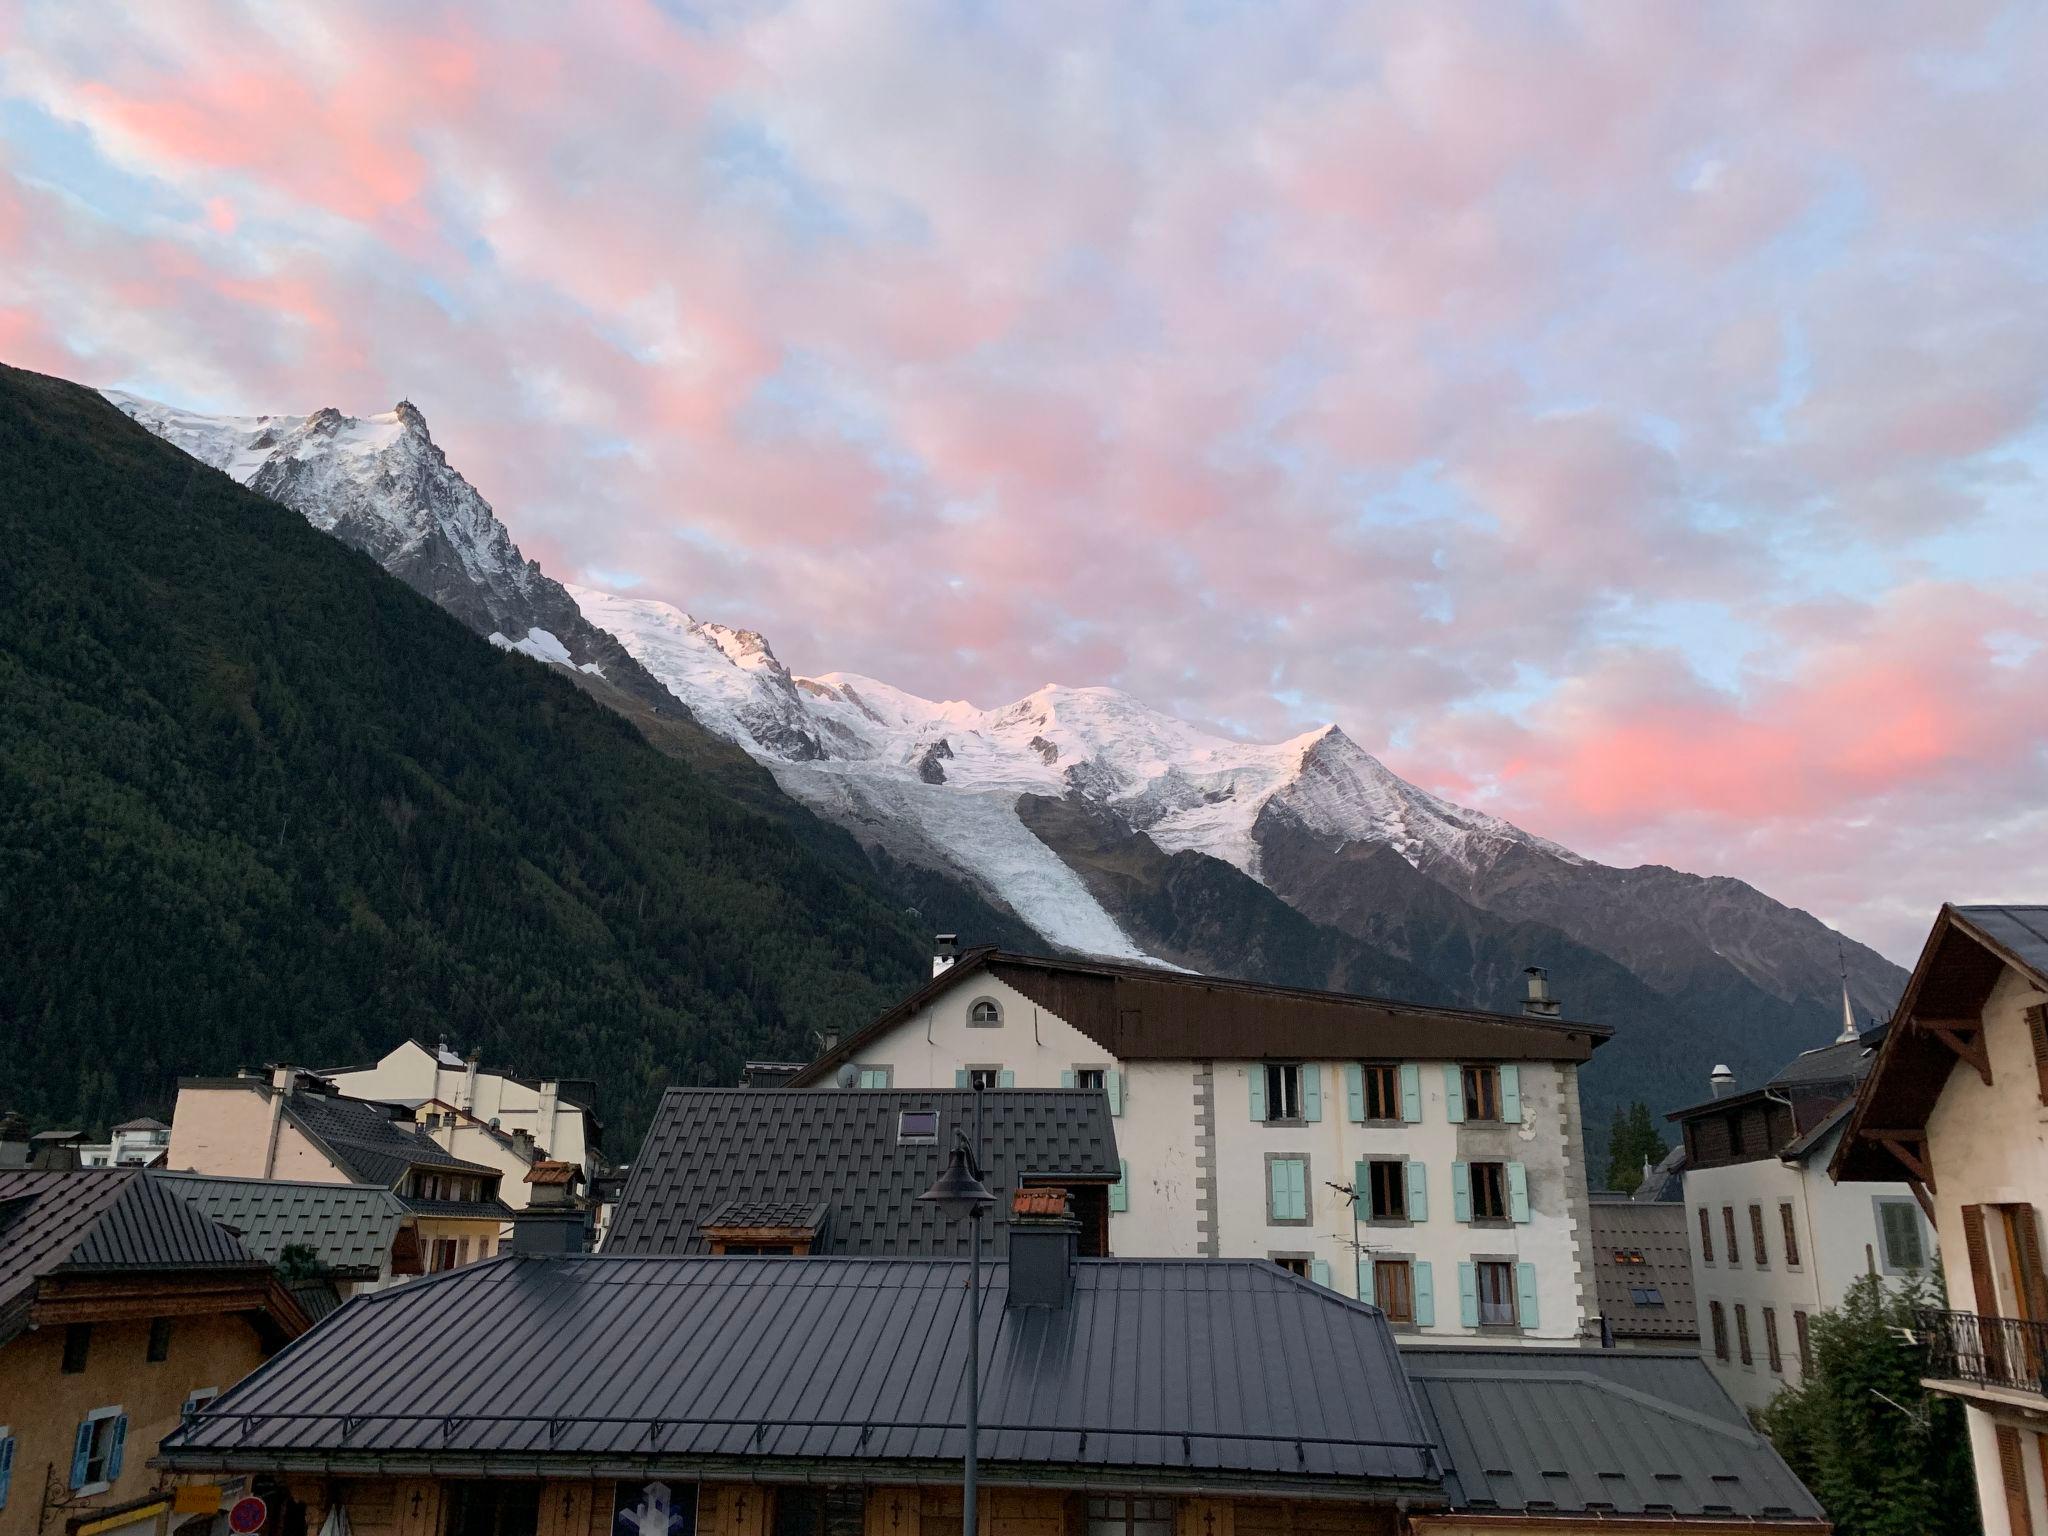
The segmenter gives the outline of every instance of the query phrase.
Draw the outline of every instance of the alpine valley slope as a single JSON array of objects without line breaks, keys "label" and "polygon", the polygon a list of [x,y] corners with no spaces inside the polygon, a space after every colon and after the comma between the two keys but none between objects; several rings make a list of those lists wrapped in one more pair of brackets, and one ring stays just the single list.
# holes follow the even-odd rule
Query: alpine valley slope
[{"label": "alpine valley slope", "polygon": [[[1446,1001],[1514,1008],[1525,964],[1552,968],[1572,1015],[1616,1024],[1630,1035],[1595,1057],[1593,1098],[1603,1106],[1624,1090],[1664,1109],[1704,1096],[1709,1067],[1724,1059],[1749,1082],[1840,1027],[1843,965],[1857,1013],[1885,1016],[1905,981],[1900,967],[1736,879],[1602,865],[1495,816],[1458,806],[1403,780],[1333,725],[1275,744],[1244,743],[1203,731],[1111,688],[1047,686],[999,709],[931,700],[846,672],[792,676],[760,634],[695,619],[667,604],[570,586],[587,619],[612,634],[706,725],[755,755],[788,791],[901,860],[943,867],[980,886],[1051,940],[1082,951],[1316,984],[1317,976],[1279,975],[1234,948],[1246,932],[1276,932],[1262,901],[1277,898],[1324,933],[1290,937],[1288,953],[1321,956],[1328,984],[1355,983],[1362,968]],[[1161,896],[1185,886],[1207,860],[1236,873],[1201,875],[1206,921],[1159,918]],[[1332,951],[1332,932],[1354,942]]]}]

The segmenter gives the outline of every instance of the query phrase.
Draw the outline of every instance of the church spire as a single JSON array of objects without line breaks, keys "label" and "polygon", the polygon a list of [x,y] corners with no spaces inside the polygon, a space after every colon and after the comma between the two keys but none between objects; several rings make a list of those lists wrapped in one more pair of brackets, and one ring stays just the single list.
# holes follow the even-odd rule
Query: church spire
[{"label": "church spire", "polygon": [[1852,1009],[1846,973],[1846,962],[1841,944],[1838,938],[1838,960],[1841,976],[1842,1026],[1835,1043],[1849,1043],[1858,1039],[1860,1035]]}]

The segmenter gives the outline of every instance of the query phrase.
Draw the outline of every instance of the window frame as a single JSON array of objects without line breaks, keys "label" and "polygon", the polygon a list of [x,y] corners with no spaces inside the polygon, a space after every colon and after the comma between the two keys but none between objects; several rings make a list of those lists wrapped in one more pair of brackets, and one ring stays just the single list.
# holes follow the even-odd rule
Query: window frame
[{"label": "window frame", "polygon": [[[1512,1203],[1506,1161],[1483,1160],[1466,1163],[1469,1207],[1471,1215],[1470,1225],[1512,1225]],[[1482,1213],[1480,1197],[1482,1185],[1481,1170],[1488,1170],[1492,1176],[1490,1183],[1498,1197],[1497,1210]]]},{"label": "window frame", "polygon": [[1502,1123],[1502,1101],[1499,1063],[1460,1062],[1460,1086],[1465,1122]]},{"label": "window frame", "polygon": [[[1390,1325],[1402,1327],[1417,1327],[1415,1315],[1414,1259],[1406,1257],[1388,1257],[1376,1256],[1370,1259],[1373,1288],[1371,1303],[1379,1309]],[[1404,1310],[1396,1311],[1385,1301],[1386,1292],[1381,1283],[1382,1270],[1399,1276],[1399,1289],[1405,1299]]]},{"label": "window frame", "polygon": [[[1264,1157],[1266,1214],[1268,1225],[1276,1227],[1306,1227],[1313,1224],[1313,1184],[1311,1159],[1307,1152],[1266,1152]],[[1278,1163],[1299,1163],[1302,1171],[1302,1214],[1298,1217],[1283,1217],[1278,1214],[1274,1194],[1273,1168]]]},{"label": "window frame", "polygon": [[1799,1359],[1802,1381],[1812,1373],[1812,1354],[1809,1312],[1794,1309],[1793,1318],[1796,1346]]},{"label": "window frame", "polygon": [[[81,1416],[79,1423],[90,1423],[95,1426],[90,1439],[86,1465],[87,1477],[71,1491],[77,1497],[87,1497],[108,1491],[116,1479],[105,1475],[95,1478],[90,1475],[95,1458],[99,1459],[102,1475],[114,1470],[108,1465],[112,1458],[115,1433],[113,1426],[125,1418],[125,1407],[117,1404],[94,1408]],[[100,1448],[101,1426],[106,1426],[106,1445]]]},{"label": "window frame", "polygon": [[1269,1251],[1266,1258],[1299,1279],[1311,1280],[1315,1256],[1312,1252],[1301,1250]]},{"label": "window frame", "polygon": [[[1107,1092],[1108,1068],[1099,1065],[1091,1066],[1076,1065],[1072,1069],[1075,1087],[1081,1090]],[[1086,1080],[1091,1076],[1096,1080],[1092,1083]]]},{"label": "window frame", "polygon": [[173,1330],[173,1318],[169,1316],[155,1316],[150,1319],[145,1351],[145,1364],[165,1363],[168,1359]]},{"label": "window frame", "polygon": [[[1408,1158],[1367,1158],[1369,1188],[1367,1192],[1368,1210],[1367,1221],[1376,1224],[1413,1224],[1408,1208]],[[1379,1183],[1383,1176],[1382,1170],[1392,1170],[1384,1174],[1395,1194],[1399,1210],[1385,1211],[1381,1209]]]},{"label": "window frame", "polygon": [[[1518,1267],[1516,1259],[1480,1256],[1475,1255],[1472,1260],[1477,1301],[1477,1327],[1482,1330],[1502,1331],[1520,1328]],[[1489,1270],[1505,1277],[1506,1318],[1489,1318],[1486,1281]],[[1497,1311],[1502,1303],[1494,1302]]]},{"label": "window frame", "polygon": [[[1082,1507],[1082,1536],[1108,1536],[1113,1529],[1121,1532],[1121,1536],[1171,1536],[1175,1523],[1175,1499],[1166,1496],[1100,1495],[1085,1495]],[[1138,1513],[1140,1504],[1148,1507],[1143,1519]],[[1110,1506],[1121,1506],[1120,1513],[1113,1512]],[[1163,1506],[1164,1514],[1156,1513]]]},{"label": "window frame", "polygon": [[[1001,1029],[1004,1021],[1002,1003],[991,995],[983,994],[969,1001],[966,1018],[966,1027],[973,1029]],[[992,1018],[984,1019],[976,1017],[985,1006],[994,1013]]]},{"label": "window frame", "polygon": [[214,1386],[192,1388],[185,1397],[181,1410],[181,1423],[198,1413],[221,1395],[219,1387]]},{"label": "window frame", "polygon": [[[1264,1061],[1260,1065],[1265,1077],[1266,1124],[1287,1126],[1306,1125],[1302,1088],[1302,1061]],[[1291,1113],[1281,1112],[1287,1108],[1291,1096]]]},{"label": "window frame", "polygon": [[[1872,1195],[1873,1217],[1878,1239],[1878,1256],[1881,1273],[1887,1276],[1908,1276],[1924,1274],[1929,1266],[1929,1246],[1921,1212],[1916,1201],[1909,1196]],[[1919,1262],[1916,1266],[1899,1265],[1894,1260],[1891,1237],[1886,1222],[1887,1208],[1905,1211],[1913,1225]]]},{"label": "window frame", "polygon": [[1747,1305],[1741,1302],[1732,1303],[1739,1362],[1745,1368],[1754,1370],[1754,1356],[1748,1324]]},{"label": "window frame", "polygon": [[89,1370],[94,1324],[89,1321],[66,1323],[59,1374],[81,1374]]},{"label": "window frame", "polygon": [[[1361,1103],[1363,1123],[1370,1125],[1391,1125],[1406,1124],[1402,1112],[1401,1062],[1361,1062],[1360,1066],[1361,1078]],[[1390,1112],[1378,1114],[1374,1112],[1375,1087],[1383,1082],[1385,1086],[1381,1107]]]},{"label": "window frame", "polygon": [[1776,1308],[1765,1304],[1760,1308],[1768,1368],[1773,1374],[1784,1375],[1783,1359],[1777,1325]]},{"label": "window frame", "polygon": [[[965,1068],[968,1075],[968,1087],[970,1091],[993,1092],[1000,1088],[1003,1069],[999,1063],[985,1065],[970,1065]],[[977,1082],[977,1078],[986,1078],[987,1082]]]}]

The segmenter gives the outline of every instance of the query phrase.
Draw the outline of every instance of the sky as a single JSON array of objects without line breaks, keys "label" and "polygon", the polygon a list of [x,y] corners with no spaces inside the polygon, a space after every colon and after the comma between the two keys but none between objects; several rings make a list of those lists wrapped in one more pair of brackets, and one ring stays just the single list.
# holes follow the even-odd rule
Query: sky
[{"label": "sky", "polygon": [[210,411],[370,413],[412,399],[449,455],[549,572],[763,631],[793,671],[858,671],[922,694],[996,705],[1048,682],[1111,685],[1221,731],[1273,740],[1331,720],[1410,778],[1602,859],[1738,875],[1909,962],[1942,900],[2048,898],[2048,146],[2041,129],[2048,7],[1977,4],[1613,4],[790,0],[789,4],[75,3],[0,0],[0,360]]}]

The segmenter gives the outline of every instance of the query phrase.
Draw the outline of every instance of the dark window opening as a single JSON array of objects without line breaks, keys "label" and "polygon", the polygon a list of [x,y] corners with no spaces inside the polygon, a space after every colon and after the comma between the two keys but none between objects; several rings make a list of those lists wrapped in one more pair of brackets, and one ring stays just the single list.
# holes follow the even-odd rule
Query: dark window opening
[{"label": "dark window opening", "polygon": [[865,1489],[856,1485],[821,1486],[785,1486],[775,1489],[772,1536],[863,1536],[865,1517]]},{"label": "dark window opening", "polygon": [[1733,1307],[1736,1330],[1737,1344],[1740,1362],[1743,1366],[1750,1366],[1754,1364],[1751,1345],[1746,1304],[1736,1303]]},{"label": "dark window opening", "polygon": [[969,1088],[986,1091],[997,1089],[1000,1085],[1001,1069],[992,1067],[986,1068],[969,1068]]},{"label": "dark window opening", "polygon": [[1302,1116],[1300,1092],[1300,1067],[1292,1064],[1267,1064],[1264,1069],[1266,1076],[1266,1120],[1271,1121],[1299,1120]]},{"label": "dark window opening", "polygon": [[1407,1220],[1406,1199],[1407,1172],[1405,1162],[1392,1160],[1374,1160],[1369,1165],[1369,1216],[1375,1220]]},{"label": "dark window opening", "polygon": [[1080,1068],[1075,1071],[1075,1086],[1083,1090],[1102,1091],[1106,1085],[1105,1070],[1100,1068]]},{"label": "dark window opening", "polygon": [[1724,1225],[1728,1263],[1732,1266],[1740,1264],[1738,1233],[1735,1213],[1733,1206],[1723,1206]]},{"label": "dark window opening", "polygon": [[87,1367],[91,1345],[93,1324],[87,1323],[74,1323],[66,1325],[61,1368],[63,1373],[70,1374],[82,1373]]},{"label": "dark window opening", "polygon": [[1636,1306],[1655,1307],[1662,1307],[1664,1304],[1660,1288],[1652,1286],[1630,1287],[1631,1300]]},{"label": "dark window opening", "polygon": [[1500,1116],[1500,1103],[1498,1069],[1490,1065],[1468,1065],[1462,1068],[1462,1080],[1465,1118],[1469,1120],[1498,1120]]},{"label": "dark window opening", "polygon": [[536,1536],[539,1522],[539,1503],[542,1487],[538,1481],[492,1480],[450,1482],[446,1486],[449,1512],[446,1536]]},{"label": "dark window opening", "polygon": [[1472,1219],[1476,1221],[1504,1221],[1508,1219],[1506,1166],[1500,1163],[1473,1163],[1468,1166]]},{"label": "dark window opening", "polygon": [[1367,1120],[1398,1120],[1402,1118],[1399,1067],[1391,1065],[1368,1065],[1363,1068],[1364,1092],[1364,1115]]},{"label": "dark window opening", "polygon": [[146,1351],[146,1360],[151,1363],[160,1363],[168,1359],[173,1320],[168,1317],[158,1317],[151,1320]]},{"label": "dark window opening", "polygon": [[1173,1536],[1173,1501],[1166,1499],[1089,1498],[1087,1502],[1087,1536]]},{"label": "dark window opening", "polygon": [[1304,1279],[1310,1279],[1312,1261],[1309,1257],[1301,1255],[1274,1255],[1271,1260],[1289,1273]]}]

